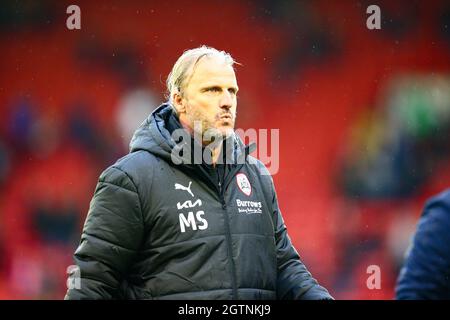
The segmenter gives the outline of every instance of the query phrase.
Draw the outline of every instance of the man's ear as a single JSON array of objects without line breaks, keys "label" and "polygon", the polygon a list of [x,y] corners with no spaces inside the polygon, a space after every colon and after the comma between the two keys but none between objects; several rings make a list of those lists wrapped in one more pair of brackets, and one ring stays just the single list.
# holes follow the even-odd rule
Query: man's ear
[{"label": "man's ear", "polygon": [[180,93],[173,93],[172,98],[173,104],[176,109],[178,114],[181,114],[186,112],[186,109],[183,103],[183,98]]}]

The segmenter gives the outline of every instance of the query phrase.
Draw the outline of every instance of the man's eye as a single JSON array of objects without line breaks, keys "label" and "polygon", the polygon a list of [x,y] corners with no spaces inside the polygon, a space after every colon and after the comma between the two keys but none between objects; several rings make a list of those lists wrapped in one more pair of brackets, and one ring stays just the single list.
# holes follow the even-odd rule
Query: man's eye
[{"label": "man's eye", "polygon": [[219,92],[220,90],[220,88],[216,87],[210,87],[212,88],[208,88],[207,91],[214,92]]}]

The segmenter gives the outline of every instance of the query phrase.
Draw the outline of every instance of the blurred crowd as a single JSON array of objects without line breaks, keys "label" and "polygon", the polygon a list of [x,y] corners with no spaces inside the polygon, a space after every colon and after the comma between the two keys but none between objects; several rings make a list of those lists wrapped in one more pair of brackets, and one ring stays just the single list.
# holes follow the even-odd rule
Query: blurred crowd
[{"label": "blurred crowd", "polygon": [[[205,44],[229,51],[242,65],[237,70],[240,92],[237,128],[280,128],[280,171],[274,177],[282,209],[292,240],[310,269],[337,299],[391,299],[398,271],[425,198],[449,185],[450,171],[450,6],[443,1],[380,1],[383,29],[372,31],[365,28],[367,1],[229,1],[225,4],[214,1],[199,1],[189,5],[182,1],[151,3],[136,1],[78,2],[82,13],[81,30],[68,30],[65,25],[67,3],[47,1],[5,1],[0,12],[0,110],[2,114],[0,121],[0,299],[62,299],[66,289],[66,271],[72,260],[97,179],[102,170],[128,152],[128,144],[135,129],[164,99],[164,82],[171,66],[183,50]],[[367,269],[371,265],[381,266],[382,289],[371,290],[366,287]]]}]

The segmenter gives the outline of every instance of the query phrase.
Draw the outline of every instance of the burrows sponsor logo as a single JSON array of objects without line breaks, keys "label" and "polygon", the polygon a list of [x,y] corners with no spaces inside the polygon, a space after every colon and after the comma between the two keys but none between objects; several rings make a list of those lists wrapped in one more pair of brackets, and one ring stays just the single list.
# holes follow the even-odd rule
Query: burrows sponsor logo
[{"label": "burrows sponsor logo", "polygon": [[236,204],[238,208],[238,212],[240,213],[253,214],[258,214],[262,213],[262,203],[259,201],[251,201],[236,199]]}]

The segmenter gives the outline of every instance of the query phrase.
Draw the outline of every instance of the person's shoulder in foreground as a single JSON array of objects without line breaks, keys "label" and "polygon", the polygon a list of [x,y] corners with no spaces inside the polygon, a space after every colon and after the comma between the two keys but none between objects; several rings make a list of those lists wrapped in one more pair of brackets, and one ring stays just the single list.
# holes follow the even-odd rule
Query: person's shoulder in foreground
[{"label": "person's shoulder in foreground", "polygon": [[450,299],[450,189],[448,189],[432,198],[426,203],[421,217],[418,223],[411,247],[408,253],[404,264],[400,272],[396,288],[396,299],[412,299],[416,300],[423,299]]}]

